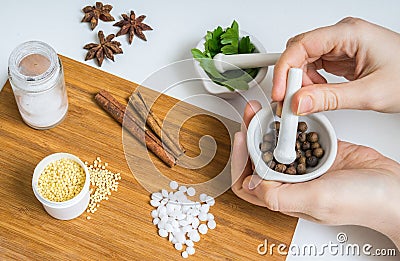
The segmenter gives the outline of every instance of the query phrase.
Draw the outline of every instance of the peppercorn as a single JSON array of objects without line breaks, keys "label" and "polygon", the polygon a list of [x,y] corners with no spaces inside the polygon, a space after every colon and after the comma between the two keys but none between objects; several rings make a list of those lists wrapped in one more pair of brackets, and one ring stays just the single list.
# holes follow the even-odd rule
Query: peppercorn
[{"label": "peppercorn", "polygon": [[298,164],[297,169],[296,167],[297,173],[298,174],[300,174],[301,175],[306,173],[306,165],[304,164]]},{"label": "peppercorn", "polygon": [[286,169],[285,172],[286,174],[295,175],[297,174],[297,172],[295,167],[290,167]]},{"label": "peppercorn", "polygon": [[270,151],[268,150],[272,149],[272,144],[269,142],[264,142],[260,144],[260,150],[263,152]]},{"label": "peppercorn", "polygon": [[312,150],[306,150],[305,153],[305,157],[308,158],[312,156]]},{"label": "peppercorn", "polygon": [[263,136],[263,140],[264,142],[268,142],[272,143],[274,140],[274,135],[272,133],[268,133]]},{"label": "peppercorn", "polygon": [[307,134],[305,133],[299,133],[298,136],[297,140],[300,142],[305,142],[306,140],[306,138]]},{"label": "peppercorn", "polygon": [[315,132],[311,132],[307,134],[307,140],[310,142],[318,142],[319,138],[317,133]]},{"label": "peppercorn", "polygon": [[273,155],[271,151],[266,151],[268,152],[264,152],[262,156],[263,161],[266,163],[268,163],[273,160]]},{"label": "peppercorn", "polygon": [[277,165],[276,163],[275,170],[275,171],[283,173],[283,171],[284,173],[287,167],[283,164],[279,163]]},{"label": "peppercorn", "polygon": [[312,167],[318,166],[317,165],[319,161],[317,157],[315,156],[310,156],[312,157],[308,157],[306,161],[307,165],[307,166]]},{"label": "peppercorn", "polygon": [[322,158],[323,154],[324,154],[324,150],[321,148],[317,148],[313,150],[313,155],[317,157],[318,158]]},{"label": "peppercorn", "polygon": [[310,142],[306,141],[301,144],[301,149],[304,151],[308,150],[309,148],[310,150]]},{"label": "peppercorn", "polygon": [[303,133],[307,131],[308,127],[306,122],[299,122],[298,125],[298,129],[297,129],[298,131]]},{"label": "peppercorn", "polygon": [[299,165],[302,164],[306,165],[306,157],[305,156],[301,156],[298,160],[298,163]]},{"label": "peppercorn", "polygon": [[313,149],[320,148],[320,144],[317,142],[313,142],[315,143],[311,143],[311,149]]}]

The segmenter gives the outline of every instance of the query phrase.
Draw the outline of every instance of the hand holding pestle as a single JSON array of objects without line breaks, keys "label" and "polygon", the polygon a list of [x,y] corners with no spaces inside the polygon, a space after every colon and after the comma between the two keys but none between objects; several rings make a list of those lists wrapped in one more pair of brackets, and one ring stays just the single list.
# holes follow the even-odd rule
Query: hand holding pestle
[{"label": "hand holding pestle", "polygon": [[298,120],[298,116],[293,113],[291,107],[291,103],[293,95],[301,88],[302,82],[302,76],[303,72],[302,69],[294,68],[289,70],[288,77],[286,92],[285,97],[283,104],[278,142],[273,154],[275,158],[279,163],[288,164],[294,162],[296,158],[296,154],[295,147],[297,130]]}]

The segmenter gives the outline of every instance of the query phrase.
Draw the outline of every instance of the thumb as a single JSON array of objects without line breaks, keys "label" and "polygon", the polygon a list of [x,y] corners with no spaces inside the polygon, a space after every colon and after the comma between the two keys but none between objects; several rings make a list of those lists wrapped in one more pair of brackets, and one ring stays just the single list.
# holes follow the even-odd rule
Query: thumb
[{"label": "thumb", "polygon": [[261,201],[271,210],[287,213],[303,213],[312,216],[318,205],[318,200],[321,191],[319,187],[318,181],[314,180],[315,181],[293,184],[286,184],[278,182],[262,180],[258,175],[252,175],[246,177],[243,183],[243,188],[247,190],[246,192],[257,197]]},{"label": "thumb", "polygon": [[332,84],[314,84],[303,87],[293,96],[292,103],[292,108],[294,114],[301,115],[305,115],[316,112],[333,110],[344,109],[369,109],[368,103],[369,104],[371,97],[369,89],[370,84],[364,78],[358,80],[349,82]]}]

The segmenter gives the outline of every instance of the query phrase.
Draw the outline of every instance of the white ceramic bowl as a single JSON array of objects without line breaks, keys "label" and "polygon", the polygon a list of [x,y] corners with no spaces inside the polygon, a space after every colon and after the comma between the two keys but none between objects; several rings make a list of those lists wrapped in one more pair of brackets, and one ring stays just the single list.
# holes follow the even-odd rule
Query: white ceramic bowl
[{"label": "white ceramic bowl", "polygon": [[250,122],[247,132],[247,145],[250,157],[254,164],[256,172],[262,179],[290,183],[305,182],[316,178],[324,174],[332,165],[336,157],[337,151],[337,139],[334,129],[328,119],[323,114],[317,113],[307,116],[299,117],[299,122],[302,121],[306,122],[308,126],[308,131],[316,131],[319,135],[319,142],[324,150],[325,151],[324,155],[320,160],[318,166],[311,168],[307,168],[306,174],[300,175],[291,175],[277,172],[269,168],[266,163],[262,159],[262,154],[259,146],[262,143],[263,135],[273,130],[271,128],[271,123],[276,120],[271,109],[269,108],[264,108],[257,113]]},{"label": "white ceramic bowl", "polygon": [[[232,99],[238,96],[247,90],[237,91],[239,90],[231,91],[225,87],[215,83],[212,81],[204,70],[200,65],[198,61],[194,60],[195,68],[200,78],[204,80],[202,82],[206,91],[209,93],[225,99]],[[269,67],[264,67],[260,68],[256,76],[253,80],[249,82],[249,90],[253,87],[258,85],[266,76]],[[266,51],[262,44],[253,36],[244,31],[240,30],[239,35],[240,37],[249,36],[251,41],[255,47],[256,52],[262,53],[266,53]],[[196,47],[198,50],[204,51],[205,36],[198,43]]]},{"label": "white ceramic bowl", "polygon": [[[33,191],[36,197],[42,204],[47,213],[53,217],[57,219],[64,220],[69,220],[77,217],[81,215],[86,209],[89,203],[90,197],[89,187],[90,185],[90,174],[85,164],[77,157],[71,154],[65,153],[56,153],[48,156],[41,160],[34,170],[32,181],[32,185]],[[78,163],[85,171],[86,177],[84,185],[80,193],[73,198],[69,200],[62,202],[53,202],[46,199],[38,192],[38,181],[39,177],[45,168],[48,164],[57,160],[63,159],[64,158],[71,159]]]}]

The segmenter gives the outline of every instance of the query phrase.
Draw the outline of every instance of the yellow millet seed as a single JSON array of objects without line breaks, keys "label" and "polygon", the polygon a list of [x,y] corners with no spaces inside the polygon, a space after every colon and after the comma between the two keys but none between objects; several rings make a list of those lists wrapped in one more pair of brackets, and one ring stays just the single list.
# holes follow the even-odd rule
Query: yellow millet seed
[{"label": "yellow millet seed", "polygon": [[107,169],[108,163],[101,164],[101,158],[97,156],[92,165],[88,163],[85,165],[89,166],[90,180],[92,188],[90,194],[90,199],[87,211],[91,213],[95,213],[100,205],[99,203],[104,200],[108,200],[110,195],[112,191],[117,191],[118,185],[117,181],[121,179],[120,173],[113,173]]},{"label": "yellow millet seed", "polygon": [[84,185],[86,177],[84,170],[78,163],[73,160],[64,158],[50,163],[45,168],[39,177],[38,182],[38,191],[42,196],[48,200],[55,202],[61,202],[69,200],[75,197],[82,189]]}]

